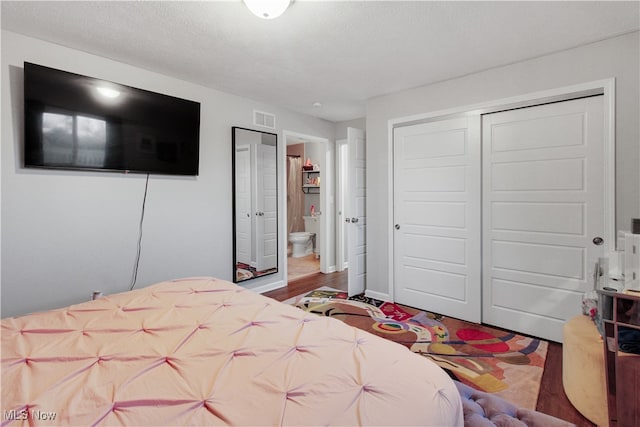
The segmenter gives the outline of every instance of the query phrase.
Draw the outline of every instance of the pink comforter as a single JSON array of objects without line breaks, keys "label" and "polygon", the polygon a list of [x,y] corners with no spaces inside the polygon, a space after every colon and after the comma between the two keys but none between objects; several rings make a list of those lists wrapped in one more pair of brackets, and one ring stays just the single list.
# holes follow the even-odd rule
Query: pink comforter
[{"label": "pink comforter", "polygon": [[448,426],[463,425],[463,416],[459,393],[445,372],[431,362],[396,344],[354,328],[334,319],[319,317],[246,290],[229,282],[208,278],[197,278],[167,282],[57,310],[2,320],[2,425],[192,425],[424,425]]}]

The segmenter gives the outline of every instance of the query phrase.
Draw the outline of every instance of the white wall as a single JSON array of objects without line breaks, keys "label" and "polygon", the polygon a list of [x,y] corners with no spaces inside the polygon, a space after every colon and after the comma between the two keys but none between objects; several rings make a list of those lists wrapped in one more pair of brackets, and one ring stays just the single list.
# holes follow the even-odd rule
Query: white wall
[{"label": "white wall", "polygon": [[[2,31],[1,198],[2,211],[1,228],[1,276],[2,318],[86,301],[95,288],[109,294],[128,290],[134,264],[145,175],[26,169],[22,168],[23,102],[22,62],[28,61],[170,95],[201,102],[200,157],[200,175],[196,177],[173,177],[152,175],[149,182],[140,265],[136,287],[141,287],[163,280],[186,276],[209,275],[232,280],[232,227],[231,126],[252,127],[252,111],[256,109],[277,114],[278,150],[284,150],[282,129],[334,139],[333,123],[214,90],[114,61],[9,32]],[[246,282],[247,287],[265,286],[284,281],[283,259],[279,259],[279,274]],[[284,165],[279,165],[280,200],[284,194]],[[286,215],[280,214],[279,228],[285,227]]]},{"label": "white wall", "polygon": [[618,229],[630,229],[630,218],[640,216],[640,138],[638,120],[640,115],[639,32],[629,34],[557,53],[426,86],[372,99],[367,102],[367,223],[367,240],[368,244],[367,265],[367,289],[382,294],[389,294],[389,241],[388,237],[390,222],[388,207],[390,190],[388,176],[393,161],[388,156],[388,120],[396,118],[453,108],[581,83],[614,77],[616,81],[616,213]]},{"label": "white wall", "polygon": [[366,130],[366,119],[364,116],[363,118],[359,118],[347,121],[337,122],[335,124],[335,134],[336,140],[343,139],[347,139],[347,131],[348,127],[352,127],[357,129]]}]

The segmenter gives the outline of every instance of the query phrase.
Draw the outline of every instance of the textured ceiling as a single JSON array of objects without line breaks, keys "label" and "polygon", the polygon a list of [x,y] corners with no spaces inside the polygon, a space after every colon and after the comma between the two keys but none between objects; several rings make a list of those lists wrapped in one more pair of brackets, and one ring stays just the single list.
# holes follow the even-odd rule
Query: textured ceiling
[{"label": "textured ceiling", "polygon": [[[240,0],[205,2],[81,2],[1,2],[2,28],[116,60],[227,92],[270,103],[332,121],[347,120],[365,116],[365,102],[369,98],[468,74],[638,30],[640,18],[639,2],[574,2],[526,2],[346,1],[312,1],[296,0],[282,17],[272,20],[262,20],[253,16]],[[313,107],[314,102],[321,102],[323,107]]]}]

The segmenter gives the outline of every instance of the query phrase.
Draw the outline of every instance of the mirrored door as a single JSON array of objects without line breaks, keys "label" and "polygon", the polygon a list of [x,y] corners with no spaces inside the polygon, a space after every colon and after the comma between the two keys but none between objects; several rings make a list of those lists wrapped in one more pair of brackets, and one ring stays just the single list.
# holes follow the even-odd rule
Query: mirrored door
[{"label": "mirrored door", "polygon": [[277,134],[236,127],[232,127],[233,153],[233,169],[234,265],[234,282],[241,282],[278,272],[277,183]]}]

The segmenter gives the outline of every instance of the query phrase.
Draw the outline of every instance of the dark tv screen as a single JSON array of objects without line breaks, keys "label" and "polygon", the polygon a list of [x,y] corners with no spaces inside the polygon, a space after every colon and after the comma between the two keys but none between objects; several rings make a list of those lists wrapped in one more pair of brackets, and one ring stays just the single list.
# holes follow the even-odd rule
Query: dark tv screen
[{"label": "dark tv screen", "polygon": [[25,140],[24,149],[25,167],[31,167],[110,171],[178,175],[198,175],[199,151],[200,103],[25,62],[24,67]]}]

